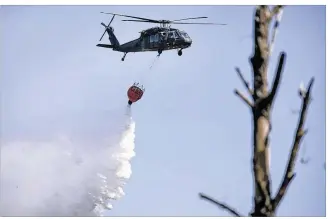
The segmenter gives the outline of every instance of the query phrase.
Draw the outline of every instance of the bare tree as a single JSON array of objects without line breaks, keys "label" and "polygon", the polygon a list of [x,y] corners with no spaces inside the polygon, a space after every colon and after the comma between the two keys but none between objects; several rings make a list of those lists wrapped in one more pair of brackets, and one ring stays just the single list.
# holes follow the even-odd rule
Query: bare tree
[{"label": "bare tree", "polygon": [[[269,164],[269,136],[272,128],[270,115],[272,110],[275,97],[277,94],[286,57],[286,52],[281,52],[273,83],[270,90],[267,79],[269,58],[272,50],[275,37],[279,24],[284,6],[276,6],[271,9],[267,6],[257,6],[255,11],[254,24],[254,51],[253,55],[250,59],[253,71],[253,88],[251,88],[239,69],[240,68],[236,68],[237,73],[245,86],[250,96],[252,96],[253,101],[251,101],[239,91],[235,89],[235,94],[243,100],[251,110],[253,118],[253,169],[254,191],[254,204],[250,216],[275,216],[278,207],[285,194],[290,183],[295,178],[294,167],[302,138],[307,132],[303,127],[305,122],[307,111],[311,98],[311,90],[314,78],[311,79],[306,90],[299,90],[302,105],[299,115],[299,120],[285,172],[279,188],[274,197],[271,192],[271,184]],[[218,201],[204,194],[200,193],[200,197],[228,211],[235,216],[240,216],[242,215],[226,204]],[[274,27],[273,36],[269,45],[269,25],[274,18],[276,19]]]}]

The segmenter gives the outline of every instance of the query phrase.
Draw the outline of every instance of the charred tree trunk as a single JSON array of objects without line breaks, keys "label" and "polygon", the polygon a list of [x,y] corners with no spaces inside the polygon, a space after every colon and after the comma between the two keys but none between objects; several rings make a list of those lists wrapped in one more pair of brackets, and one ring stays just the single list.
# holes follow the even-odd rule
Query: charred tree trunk
[{"label": "charred tree trunk", "polygon": [[[275,74],[274,80],[271,89],[269,89],[267,77],[268,73],[268,65],[270,54],[272,50],[276,33],[282,14],[283,6],[276,6],[271,10],[266,6],[257,6],[254,19],[254,51],[253,55],[250,59],[253,71],[253,88],[250,88],[249,84],[243,76],[240,70],[236,68],[238,74],[253,100],[251,101],[237,90],[235,90],[235,94],[241,98],[251,109],[253,120],[253,168],[254,190],[254,204],[250,216],[275,216],[277,208],[284,195],[289,184],[294,177],[294,167],[296,158],[303,135],[307,132],[303,130],[305,118],[310,99],[311,88],[315,78],[312,78],[308,86],[307,91],[300,91],[302,102],[302,108],[300,113],[300,117],[285,173],[279,189],[276,195],[272,198],[271,190],[271,186],[269,162],[269,137],[272,126],[270,117],[274,101],[280,82],[286,56],[283,51],[280,55],[279,62]],[[238,212],[227,205],[217,201],[201,193],[200,197],[213,203],[219,207],[227,210],[235,216],[241,216]],[[274,27],[273,36],[269,45],[269,25],[273,18],[276,19]]]}]

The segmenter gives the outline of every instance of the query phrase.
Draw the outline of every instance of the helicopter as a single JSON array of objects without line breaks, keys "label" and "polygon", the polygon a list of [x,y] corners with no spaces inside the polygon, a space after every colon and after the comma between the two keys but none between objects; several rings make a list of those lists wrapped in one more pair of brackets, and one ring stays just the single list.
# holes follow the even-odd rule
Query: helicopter
[{"label": "helicopter", "polygon": [[[189,23],[181,22],[179,21],[194,19],[202,19],[208,17],[197,17],[187,18],[175,20],[157,20],[127,15],[112,13],[100,12],[100,13],[113,15],[108,25],[105,25],[102,21],[101,25],[105,27],[105,30],[99,41],[101,41],[107,31],[111,45],[107,44],[97,44],[96,46],[100,47],[113,49],[114,51],[123,52],[124,54],[121,60],[124,61],[127,53],[157,51],[159,57],[163,51],[177,49],[178,51],[178,55],[181,56],[182,54],[182,50],[190,47],[192,43],[192,40],[188,34],[184,31],[179,29],[173,28],[168,24],[189,24],[212,25],[227,25],[220,23]],[[124,21],[155,23],[159,24],[161,26],[153,27],[149,28],[141,31],[139,38],[130,41],[123,44],[120,44],[117,38],[114,33],[114,28],[110,26],[116,16],[119,16],[133,18],[136,20],[121,20]]]}]

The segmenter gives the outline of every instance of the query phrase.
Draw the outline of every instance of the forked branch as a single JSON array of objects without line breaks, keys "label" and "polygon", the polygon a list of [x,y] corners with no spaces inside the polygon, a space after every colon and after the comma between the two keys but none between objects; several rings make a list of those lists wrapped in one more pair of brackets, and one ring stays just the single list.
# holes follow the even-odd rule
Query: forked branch
[{"label": "forked branch", "polygon": [[293,179],[295,176],[294,169],[296,161],[296,159],[300,146],[301,141],[303,136],[307,133],[307,130],[304,130],[303,128],[306,118],[307,110],[310,102],[311,96],[311,89],[314,82],[314,78],[311,78],[310,82],[309,83],[305,97],[303,99],[302,107],[299,120],[298,126],[296,131],[292,148],[290,154],[288,164],[285,171],[284,177],[282,181],[279,189],[273,201],[273,209],[275,210],[279,205],[279,204],[283,198],[290,183]]},{"label": "forked branch", "polygon": [[242,217],[242,215],[240,214],[234,209],[230,207],[226,204],[213,199],[213,198],[210,197],[202,193],[199,193],[200,198],[203,199],[204,199],[214,204],[218,207],[228,211],[228,212],[237,217]]}]

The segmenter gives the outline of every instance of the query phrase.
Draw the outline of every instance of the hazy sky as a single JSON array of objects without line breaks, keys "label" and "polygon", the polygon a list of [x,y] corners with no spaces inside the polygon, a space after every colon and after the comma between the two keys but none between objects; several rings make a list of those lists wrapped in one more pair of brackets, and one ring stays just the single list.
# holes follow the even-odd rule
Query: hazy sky
[{"label": "hazy sky", "polygon": [[[234,66],[239,66],[247,79],[252,79],[249,58],[253,50],[252,31],[254,8],[249,6],[150,6],[66,6],[2,7],[0,11],[1,33],[1,101],[2,141],[47,139],[62,133],[79,138],[94,138],[105,136],[108,129],[103,128],[117,119],[116,113],[127,103],[126,90],[135,81],[141,81],[147,89],[142,100],[133,106],[133,117],[136,122],[136,156],[132,161],[132,176],[125,188],[126,196],[117,202],[109,215],[124,216],[227,216],[227,213],[198,198],[198,193],[203,192],[231,204],[246,216],[252,207],[253,184],[251,170],[251,115],[245,104],[233,94],[233,89],[238,88],[244,92],[244,87],[234,71]],[[286,51],[287,59],[281,84],[272,115],[271,160],[272,185],[275,194],[282,178],[298,119],[291,111],[299,109],[301,102],[296,92],[301,81],[306,84],[313,75],[316,79],[313,90],[314,100],[310,107],[306,125],[309,129],[302,148],[311,159],[309,165],[296,164],[297,175],[279,209],[278,216],[325,216],[325,171],[323,167],[325,157],[325,7],[313,6],[290,6],[285,9],[270,64],[270,85],[279,52]],[[120,60],[123,54],[95,46],[104,30],[100,23],[109,23],[110,16],[98,13],[101,11],[120,13],[159,19],[177,19],[186,17],[209,16],[208,22],[228,22],[228,26],[177,25],[173,26],[185,30],[193,40],[191,48],[185,50],[180,58],[175,51],[164,52],[150,71],[149,67],[158,53],[140,53],[128,54],[124,62]],[[139,36],[138,32],[152,26],[151,24],[120,22],[121,18],[116,18],[112,24],[119,41],[123,43]],[[108,43],[107,33],[102,42]]]}]

